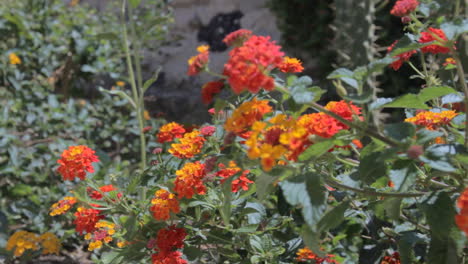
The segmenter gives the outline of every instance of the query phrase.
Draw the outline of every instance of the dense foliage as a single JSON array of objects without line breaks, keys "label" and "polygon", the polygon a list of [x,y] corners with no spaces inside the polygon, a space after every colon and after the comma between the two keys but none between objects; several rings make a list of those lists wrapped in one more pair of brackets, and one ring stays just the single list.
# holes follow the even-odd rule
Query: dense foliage
[{"label": "dense foliage", "polygon": [[[279,45],[268,37],[243,29],[230,33],[224,40],[231,50],[222,70],[209,68],[210,51],[207,45],[199,46],[196,55],[188,59],[188,75],[209,74],[214,78],[201,89],[203,101],[214,106],[210,111],[213,117],[212,123],[199,126],[186,126],[173,122],[162,125],[151,135],[152,128],[143,127],[144,107],[142,97],[155,78],[142,82],[134,72],[138,67],[138,45],[131,45],[127,31],[133,22],[123,23],[121,27],[131,90],[118,89],[108,92],[126,99],[138,120],[140,160],[119,167],[129,169],[129,174],[94,171],[104,161],[97,148],[79,141],[62,149],[61,155],[57,154],[57,171],[64,183],[71,187],[67,195],[51,205],[49,215],[62,224],[73,227],[75,234],[88,242],[87,249],[94,252],[93,260],[98,263],[288,263],[464,263],[467,257],[466,238],[468,231],[468,151],[468,131],[466,109],[468,101],[468,87],[460,53],[466,51],[456,46],[468,31],[468,21],[460,16],[444,16],[440,5],[433,1],[397,0],[389,13],[401,18],[405,35],[388,47],[386,55],[353,69],[339,68],[327,75],[341,99],[321,105],[317,102],[325,92],[308,76],[296,76],[304,70],[301,61],[287,56]],[[60,243],[54,235],[16,230],[10,237],[6,247],[9,259],[37,256],[41,253],[56,253]],[[388,68],[398,72],[404,64],[415,71],[410,77],[402,74],[401,78],[416,78],[425,84],[418,91],[393,98],[381,97],[371,78]],[[380,111],[391,108],[404,110],[406,117],[391,123],[374,122]],[[121,18],[139,6],[141,1],[123,1]],[[7,68],[21,65],[18,57],[11,56]],[[223,89],[232,93],[228,99],[216,98]],[[151,152],[144,147],[149,137]],[[451,79],[439,78],[449,72]],[[413,64],[414,59],[420,61],[420,66]]]}]

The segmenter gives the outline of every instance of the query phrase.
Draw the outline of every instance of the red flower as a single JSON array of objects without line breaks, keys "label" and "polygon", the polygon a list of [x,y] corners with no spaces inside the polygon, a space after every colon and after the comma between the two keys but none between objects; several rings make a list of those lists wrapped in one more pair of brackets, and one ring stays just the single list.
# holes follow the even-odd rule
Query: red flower
[{"label": "red flower", "polygon": [[205,84],[202,88],[201,94],[203,103],[208,104],[212,102],[213,98],[216,94],[220,93],[222,88],[223,88],[224,84],[222,81],[213,81]]},{"label": "red flower", "polygon": [[175,195],[163,189],[159,189],[161,190],[156,191],[155,196],[151,202],[152,206],[150,208],[151,213],[152,211],[153,217],[157,220],[168,220],[170,217],[170,212],[176,213],[180,212],[179,202],[175,197]]},{"label": "red flower", "polygon": [[[404,62],[409,61],[409,60],[413,54],[417,53],[417,51],[416,50],[412,50],[407,52],[405,52],[392,57],[397,60],[393,61],[390,66],[396,71],[397,70],[401,67]],[[391,53],[395,46],[398,42],[398,40],[396,40],[392,45],[387,48],[387,53]]]},{"label": "red flower", "polygon": [[310,135],[316,135],[325,138],[329,138],[333,136],[340,131],[342,127],[337,120],[323,113],[313,113],[311,114],[307,114],[300,117],[298,121],[298,125],[305,128]]},{"label": "red flower", "polygon": [[237,192],[241,189],[244,189],[242,190],[246,191],[249,189],[248,184],[254,183],[253,182],[253,181],[247,178],[247,174],[251,171],[247,170],[245,170],[239,178],[232,181],[232,192]]},{"label": "red flower", "polygon": [[[351,102],[347,102],[343,100],[339,101],[331,101],[324,107],[328,110],[336,114],[349,121],[353,121],[353,115],[355,115],[359,116],[361,113],[361,108],[357,106],[356,106]],[[338,122],[342,129],[347,129],[350,128],[346,125],[340,122]],[[358,118],[362,119],[362,116]]]},{"label": "red flower", "polygon": [[77,146],[71,146],[66,150],[63,151],[61,158],[57,161],[60,165],[57,171],[61,174],[64,180],[68,180],[72,181],[77,177],[84,181],[86,176],[86,172],[93,173],[94,169],[92,165],[93,162],[99,162],[98,156],[94,155],[95,151],[88,147],[83,145]]},{"label": "red flower", "polygon": [[468,188],[466,188],[462,194],[459,197],[457,201],[457,206],[460,210],[460,213],[455,216],[455,221],[457,226],[468,236]]},{"label": "red flower", "polygon": [[174,251],[170,252],[162,252],[156,253],[152,255],[152,264],[187,264],[189,263],[185,260],[181,258],[182,254],[181,252],[177,251]]},{"label": "red flower", "polygon": [[205,126],[200,128],[200,132],[203,136],[207,137],[208,136],[212,136],[216,131],[216,127],[212,126]]},{"label": "red flower", "polygon": [[400,256],[398,252],[394,252],[391,256],[386,256],[382,259],[381,264],[400,264]]},{"label": "red flower", "polygon": [[251,37],[252,35],[252,31],[244,29],[239,29],[239,30],[229,33],[223,40],[224,43],[228,46],[241,46],[243,43],[245,41]]},{"label": "red flower", "polygon": [[[436,41],[442,44],[446,44],[444,42],[448,41],[448,40],[443,30],[430,27],[428,32],[422,32],[419,41],[419,43],[427,43],[431,42]],[[421,48],[422,53],[431,53],[435,54],[440,53],[449,53],[450,49],[439,44],[434,44]],[[438,40],[434,35],[438,36]]]},{"label": "red flower", "polygon": [[[88,195],[93,199],[100,200],[104,197],[103,196],[99,191],[95,190],[92,190],[89,186],[88,188],[88,192],[92,192]],[[105,193],[117,190],[113,185],[104,185],[106,186],[102,186],[99,188],[101,192]],[[116,197],[120,198],[122,197],[122,193],[118,193]]]},{"label": "red flower", "polygon": [[241,47],[234,48],[229,54],[230,57],[224,68],[224,73],[228,78],[229,83],[234,92],[238,94],[243,91],[247,90],[253,93],[257,93],[262,88],[269,91],[274,90],[274,79],[267,74],[274,68],[277,67],[282,63],[284,53],[280,51],[281,47],[272,42],[269,37],[257,36],[254,35],[247,40]]},{"label": "red flower", "polygon": [[171,123],[166,124],[161,127],[159,132],[157,135],[157,141],[160,143],[169,142],[174,140],[174,138],[181,138],[184,134],[186,131],[183,126],[175,122],[171,122]]},{"label": "red flower", "polygon": [[395,4],[390,13],[395,16],[402,17],[409,15],[411,12],[415,11],[419,4],[420,3],[416,0],[398,0]]},{"label": "red flower", "polygon": [[187,74],[190,76],[196,75],[202,71],[206,66],[208,64],[209,58],[209,46],[207,45],[203,45],[198,47],[197,46],[197,51],[200,53],[195,56],[191,57],[188,61],[189,68]]},{"label": "red flower", "polygon": [[81,207],[79,207],[75,213],[75,217],[76,217],[74,221],[76,231],[81,234],[85,231],[85,232],[90,233],[95,230],[95,226],[98,221],[104,218],[104,216],[100,215],[100,211],[92,208],[88,209]]},{"label": "red flower", "polygon": [[156,240],[156,244],[160,252],[164,252],[166,253],[177,250],[178,249],[182,249],[184,246],[184,241],[183,241],[187,235],[187,234],[183,228],[177,228],[175,225],[171,225],[165,229],[160,229],[158,232]]}]

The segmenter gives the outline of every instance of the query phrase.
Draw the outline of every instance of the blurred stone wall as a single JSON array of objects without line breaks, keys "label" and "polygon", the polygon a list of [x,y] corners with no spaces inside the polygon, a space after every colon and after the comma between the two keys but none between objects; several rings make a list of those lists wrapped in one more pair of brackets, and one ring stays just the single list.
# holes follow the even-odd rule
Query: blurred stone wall
[{"label": "blurred stone wall", "polygon": [[[196,53],[196,47],[203,44],[211,45],[210,68],[214,71],[222,72],[223,64],[226,60],[228,51],[221,41],[226,34],[240,28],[245,28],[251,30],[256,34],[270,36],[279,43],[280,33],[276,26],[275,18],[266,5],[268,0],[174,0],[169,3],[174,10],[175,22],[172,26],[169,38],[169,45],[162,47],[158,52],[145,52],[143,63],[145,71],[145,77],[149,79],[159,66],[163,66],[159,81],[149,89],[146,95],[146,101],[147,107],[154,116],[162,112],[167,119],[187,123],[201,123],[210,119],[207,113],[208,106],[202,104],[200,94],[200,90],[203,84],[215,79],[205,74],[193,77],[186,76],[187,60]],[[81,0],[102,11],[105,10],[105,4],[112,0]]]}]

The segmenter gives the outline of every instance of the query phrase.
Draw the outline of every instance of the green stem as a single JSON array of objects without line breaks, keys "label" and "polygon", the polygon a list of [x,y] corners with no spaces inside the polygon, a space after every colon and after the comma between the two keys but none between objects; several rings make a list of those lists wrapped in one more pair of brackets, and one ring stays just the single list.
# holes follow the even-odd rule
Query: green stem
[{"label": "green stem", "polygon": [[326,183],[331,186],[337,188],[339,188],[354,192],[372,196],[387,197],[395,197],[402,198],[419,197],[424,195],[427,193],[419,192],[409,193],[381,192],[370,190],[356,188],[342,184],[338,182],[330,177],[327,177],[325,180]]},{"label": "green stem", "polygon": [[425,74],[424,74],[420,71],[409,61],[408,62],[408,63],[413,70],[417,73],[418,73],[419,76],[423,79],[427,78],[425,76]]},{"label": "green stem", "polygon": [[143,122],[143,116],[142,103],[141,105],[143,95],[139,96],[138,89],[135,77],[131,55],[128,40],[128,36],[125,18],[126,0],[123,0],[122,9],[121,13],[122,19],[121,23],[122,25],[122,32],[124,44],[124,49],[128,71],[130,83],[132,91],[133,99],[137,106],[136,109],[140,133],[140,149],[141,161],[140,167],[143,171],[146,166],[146,141],[145,136],[143,132],[144,123]]},{"label": "green stem", "polygon": [[[306,104],[310,106],[314,109],[320,112],[323,112],[328,115],[336,119],[349,127],[354,128],[364,133],[369,136],[379,140],[393,147],[400,147],[400,143],[395,141],[380,134],[374,130],[368,127],[364,127],[359,124],[363,122],[352,122],[347,120],[343,118],[337,114],[327,109],[315,102],[310,102]],[[279,83],[275,83],[275,87],[280,91],[284,93],[290,94],[290,91],[285,87]]]},{"label": "green stem", "polygon": [[[467,84],[465,80],[465,74],[461,60],[458,54],[454,48],[450,46],[450,48],[452,55],[456,62],[458,75],[459,75],[459,79],[464,95],[465,107],[468,107],[468,88]],[[465,131],[464,146],[468,148],[468,115],[466,112],[465,114]]]}]

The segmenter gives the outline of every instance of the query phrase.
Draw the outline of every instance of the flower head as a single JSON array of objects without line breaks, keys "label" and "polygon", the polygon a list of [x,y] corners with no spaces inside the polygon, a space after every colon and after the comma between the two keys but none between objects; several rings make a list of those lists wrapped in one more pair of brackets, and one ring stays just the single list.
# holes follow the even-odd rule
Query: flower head
[{"label": "flower head", "polygon": [[216,132],[216,127],[214,126],[204,126],[200,128],[200,133],[204,136],[206,137],[211,136]]},{"label": "flower head", "polygon": [[175,122],[171,122],[171,123],[166,124],[161,127],[158,134],[157,135],[157,141],[160,143],[170,142],[174,140],[176,138],[181,138],[186,131],[185,130],[183,126]]},{"label": "flower head", "polygon": [[84,181],[86,176],[86,172],[93,173],[94,169],[92,165],[93,162],[99,162],[98,156],[94,155],[95,151],[84,145],[77,146],[71,146],[66,150],[63,151],[61,158],[57,161],[60,165],[57,171],[61,174],[64,180],[73,180],[77,177]]},{"label": "flower head", "polygon": [[391,14],[395,16],[402,17],[409,15],[411,12],[415,11],[419,4],[420,3],[416,0],[398,0],[395,4],[390,12]]},{"label": "flower head", "polygon": [[[358,116],[361,114],[361,108],[357,106],[356,106],[351,102],[347,102],[343,100],[339,101],[332,101],[328,103],[324,108],[332,112],[349,121],[353,121],[353,115]],[[346,125],[340,122],[338,122],[342,129],[347,129],[350,128]]]},{"label": "flower head", "polygon": [[98,221],[104,218],[104,216],[100,215],[100,211],[95,209],[90,208],[88,209],[83,207],[79,207],[75,213],[75,217],[76,217],[73,223],[75,224],[75,228],[78,233],[82,234],[83,232],[90,233],[95,230],[95,226]]},{"label": "flower head", "polygon": [[223,87],[224,87],[224,83],[221,81],[213,81],[205,84],[202,88],[201,94],[203,103],[208,104],[212,102],[213,98],[216,94],[220,93]]},{"label": "flower head", "polygon": [[272,111],[272,107],[268,105],[268,100],[258,100],[255,98],[251,101],[245,102],[238,107],[226,121],[225,126],[226,131],[231,132],[238,134],[242,133],[251,126],[254,122],[259,120],[266,114]]},{"label": "flower head", "polygon": [[74,197],[67,196],[52,205],[50,209],[51,211],[49,214],[52,216],[64,214],[66,212],[77,202],[77,199]]},{"label": "flower head", "polygon": [[14,255],[18,257],[22,255],[26,250],[38,250],[39,248],[38,244],[40,240],[39,236],[33,233],[20,230],[22,231],[17,231],[8,239],[6,247],[6,250],[10,251],[14,249],[15,249],[14,254]]},{"label": "flower head", "polygon": [[182,249],[184,246],[184,242],[183,242],[187,234],[183,228],[178,228],[174,225],[172,225],[168,227],[163,229],[160,229],[157,234],[156,241],[157,248],[161,251],[166,252],[175,251],[173,250]]},{"label": "flower head", "polygon": [[151,202],[152,206],[150,208],[151,213],[152,211],[153,217],[157,220],[168,220],[170,217],[170,212],[179,213],[180,211],[179,203],[174,194],[171,193],[163,189],[159,189],[161,190],[156,191],[155,196]]},{"label": "flower head", "polygon": [[182,159],[187,159],[192,158],[196,155],[200,153],[204,143],[206,140],[198,130],[193,130],[192,132],[186,133],[179,139],[180,143],[171,144],[171,148],[167,151],[176,157]]},{"label": "flower head", "polygon": [[[90,198],[98,200],[101,200],[103,197],[104,196],[100,193],[107,193],[109,192],[119,190],[111,184],[109,185],[102,186],[99,188],[100,192],[89,187],[88,186],[88,190]],[[122,197],[122,193],[118,193],[116,197],[120,198]]]},{"label": "flower head", "polygon": [[314,260],[316,264],[320,264],[325,262],[331,264],[338,264],[338,261],[331,259],[335,256],[331,254],[327,254],[323,259],[314,253],[307,247],[304,248],[300,249],[299,249],[297,253],[296,261],[305,262],[309,262],[310,260]]},{"label": "flower head", "polygon": [[187,74],[190,76],[196,75],[202,71],[206,66],[208,64],[209,58],[209,46],[207,45],[204,45],[197,47],[198,54],[192,57],[188,60],[188,66],[189,66]]},{"label": "flower head", "polygon": [[405,122],[409,122],[418,125],[426,127],[429,130],[434,130],[444,125],[448,125],[452,119],[458,115],[459,114],[452,110],[448,110],[450,111],[443,111],[439,113],[435,112],[428,111],[424,111],[419,113],[415,116],[410,118],[405,119]]},{"label": "flower head", "polygon": [[237,30],[228,34],[223,40],[224,43],[228,46],[242,46],[243,43],[252,36],[252,31],[244,29],[240,29],[238,30]]},{"label": "flower head", "polygon": [[179,198],[185,197],[191,199],[194,194],[205,194],[206,188],[203,183],[203,179],[205,175],[205,166],[198,161],[193,163],[186,163],[181,169],[176,171],[176,175],[177,175],[176,179],[174,183],[174,191],[177,192]]},{"label": "flower head", "polygon": [[54,254],[58,255],[60,250],[61,246],[60,240],[53,233],[47,232],[46,232],[39,237],[40,242],[43,249],[42,254]]},{"label": "flower head", "polygon": [[280,51],[281,47],[275,44],[269,37],[257,36],[253,35],[240,47],[237,47],[230,51],[229,55],[230,57],[224,68],[224,75],[228,77],[228,81],[234,92],[238,94],[243,91],[247,90],[253,93],[257,93],[262,88],[269,91],[274,90],[274,81],[272,77],[268,75],[271,70],[277,67],[282,63],[284,53]]},{"label": "flower head", "polygon": [[468,235],[468,188],[466,188],[462,194],[459,197],[456,204],[460,211],[455,217],[455,221],[458,228],[464,232],[467,237]]},{"label": "flower head", "polygon": [[443,66],[446,66],[444,67],[451,65],[456,65],[456,60],[454,58],[450,57],[448,58],[446,58],[445,63],[444,61]]},{"label": "flower head", "polygon": [[419,41],[419,43],[427,43],[435,41],[440,42],[437,44],[432,44],[421,48],[422,53],[430,53],[434,54],[441,53],[449,53],[450,49],[448,47],[440,46],[443,45],[448,40],[443,30],[430,27],[427,32],[422,32]]},{"label": "flower head", "polygon": [[[395,71],[399,69],[403,64],[404,62],[409,61],[413,54],[417,53],[417,51],[416,50],[412,50],[393,56],[394,57],[392,58],[397,59],[390,64],[390,65]],[[395,46],[398,42],[398,40],[392,44],[392,45],[387,48],[387,53],[391,53],[395,47]]]},{"label": "flower head", "polygon": [[302,63],[299,59],[295,58],[291,58],[286,56],[278,67],[279,67],[280,71],[287,73],[293,73],[302,72],[304,68],[303,69]]},{"label": "flower head", "polygon": [[88,246],[88,250],[91,251],[101,248],[103,244],[105,244],[109,243],[113,240],[112,235],[116,234],[115,233],[115,224],[110,222],[104,221],[100,221],[95,224],[95,230],[91,232],[93,233],[88,233],[84,236],[86,240],[91,240],[90,244]]},{"label": "flower head", "polygon": [[333,136],[340,131],[343,127],[337,120],[321,112],[317,113],[308,114],[301,116],[298,121],[298,125],[306,129],[309,135],[316,135],[325,138],[329,138]]},{"label": "flower head", "polygon": [[386,256],[382,259],[381,264],[400,264],[400,256],[398,252],[394,252],[391,256]]},{"label": "flower head", "polygon": [[9,58],[10,64],[14,65],[18,65],[22,63],[21,59],[14,53],[13,52],[9,54]]},{"label": "flower head", "polygon": [[183,254],[179,251],[172,251],[170,252],[159,252],[152,255],[152,264],[187,264],[189,263],[185,260],[181,258]]}]

